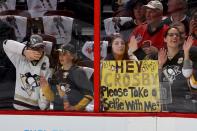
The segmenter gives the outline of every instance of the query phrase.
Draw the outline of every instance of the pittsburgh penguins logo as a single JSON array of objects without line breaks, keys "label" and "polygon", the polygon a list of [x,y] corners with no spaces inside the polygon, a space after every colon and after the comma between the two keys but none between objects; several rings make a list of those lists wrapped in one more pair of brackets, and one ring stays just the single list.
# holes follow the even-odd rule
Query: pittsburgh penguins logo
[{"label": "pittsburgh penguins logo", "polygon": [[70,86],[70,84],[65,83],[61,83],[60,85],[60,89],[67,94],[68,93],[71,91]]},{"label": "pittsburgh penguins logo", "polygon": [[39,40],[35,38],[31,38],[31,43],[34,44],[38,43],[39,41]]},{"label": "pittsburgh penguins logo", "polygon": [[182,64],[184,60],[182,56],[181,58],[179,58],[177,63],[180,64]]},{"label": "pittsburgh penguins logo", "polygon": [[21,88],[30,96],[31,96],[31,95],[35,90],[35,88],[39,86],[39,84],[40,76],[39,76],[36,74],[33,75],[29,72],[25,74],[20,74],[20,78],[23,85]]},{"label": "pittsburgh penguins logo", "polygon": [[178,66],[167,66],[164,70],[163,72],[166,78],[168,79],[170,83],[173,83],[174,80],[176,80],[176,75],[177,77],[180,73],[181,75],[181,71],[180,71]]},{"label": "pittsburgh penguins logo", "polygon": [[141,34],[137,34],[135,37],[138,43],[139,42],[143,39],[141,38],[143,38]]},{"label": "pittsburgh penguins logo", "polygon": [[63,72],[63,79],[66,79],[69,73],[67,72]]}]

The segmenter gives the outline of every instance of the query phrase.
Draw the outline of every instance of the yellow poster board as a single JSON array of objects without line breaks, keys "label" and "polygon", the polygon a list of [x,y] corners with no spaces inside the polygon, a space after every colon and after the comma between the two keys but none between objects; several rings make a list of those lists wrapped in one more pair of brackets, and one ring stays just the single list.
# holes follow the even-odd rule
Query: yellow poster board
[{"label": "yellow poster board", "polygon": [[159,103],[160,97],[159,83],[158,68],[158,62],[153,60],[134,61],[130,60],[125,60],[123,61],[104,61],[102,62],[101,75],[101,85],[100,89],[101,97],[101,107],[103,111],[110,112],[160,112],[161,108],[160,101]]}]

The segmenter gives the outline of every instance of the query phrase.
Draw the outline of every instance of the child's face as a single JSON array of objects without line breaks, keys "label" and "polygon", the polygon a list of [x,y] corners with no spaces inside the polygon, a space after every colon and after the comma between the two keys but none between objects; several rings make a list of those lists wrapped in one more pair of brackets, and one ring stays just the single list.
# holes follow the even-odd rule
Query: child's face
[{"label": "child's face", "polygon": [[73,57],[73,55],[68,51],[64,52],[59,52],[59,58],[60,64],[65,65],[69,63],[72,63]]}]

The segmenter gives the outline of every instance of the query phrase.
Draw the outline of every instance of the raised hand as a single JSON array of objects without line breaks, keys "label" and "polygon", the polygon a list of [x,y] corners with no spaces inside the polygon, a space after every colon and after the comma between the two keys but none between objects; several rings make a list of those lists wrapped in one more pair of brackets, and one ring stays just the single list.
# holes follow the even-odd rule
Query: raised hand
[{"label": "raised hand", "polygon": [[184,52],[187,51],[185,52],[189,52],[190,49],[193,43],[193,38],[194,37],[190,36],[188,38],[184,43],[183,48]]},{"label": "raised hand", "polygon": [[194,32],[194,31],[197,27],[197,22],[195,20],[191,20],[189,24],[189,26],[190,34]]},{"label": "raised hand", "polygon": [[194,37],[190,36],[188,38],[184,43],[183,48],[184,52],[184,56],[185,58],[183,59],[189,59],[189,51],[193,43],[193,38]]},{"label": "raised hand", "polygon": [[138,48],[138,43],[136,38],[134,37],[136,36],[131,36],[130,40],[128,44],[129,50],[131,50],[131,52],[133,52],[137,50]]},{"label": "raised hand", "polygon": [[158,53],[158,59],[159,69],[163,68],[163,65],[166,63],[167,59],[167,53],[166,49],[162,48],[161,48]]},{"label": "raised hand", "polygon": [[29,61],[38,60],[39,60],[42,55],[43,54],[37,51],[26,49],[24,51],[24,55]]}]

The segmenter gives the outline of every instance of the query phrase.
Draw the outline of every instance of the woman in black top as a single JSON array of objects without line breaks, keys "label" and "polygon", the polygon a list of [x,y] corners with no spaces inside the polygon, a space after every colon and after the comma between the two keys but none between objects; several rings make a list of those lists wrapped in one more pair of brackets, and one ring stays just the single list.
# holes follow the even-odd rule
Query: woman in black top
[{"label": "woman in black top", "polygon": [[185,43],[183,47],[183,52],[179,46],[180,42],[180,33],[177,27],[169,27],[164,36],[164,40],[166,44],[167,49],[161,49],[158,54],[158,60],[160,75],[160,79],[161,85],[167,85],[163,83],[169,83],[171,87],[171,96],[166,98],[164,98],[172,101],[169,103],[164,103],[167,104],[162,106],[166,108],[167,109],[162,108],[165,110],[172,112],[196,112],[196,105],[192,98],[193,97],[190,92],[188,86],[187,80],[183,75],[182,70],[183,64],[185,59],[189,60],[189,51],[192,44],[192,40],[191,36]]}]

